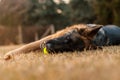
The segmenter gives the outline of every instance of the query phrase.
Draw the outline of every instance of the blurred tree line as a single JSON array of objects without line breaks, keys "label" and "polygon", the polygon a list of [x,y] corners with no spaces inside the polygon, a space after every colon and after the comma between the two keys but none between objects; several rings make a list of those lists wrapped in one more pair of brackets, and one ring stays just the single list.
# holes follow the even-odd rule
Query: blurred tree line
[{"label": "blurred tree line", "polygon": [[119,17],[120,11],[120,0],[70,0],[70,2],[69,3],[65,3],[63,0],[59,0],[59,3],[57,3],[53,0],[1,0],[0,3],[0,25],[11,26],[19,26],[17,25],[28,26],[35,25],[39,26],[44,26],[52,24],[58,29],[60,29],[66,26],[79,23],[90,23],[107,24],[115,24],[120,26],[120,15]]}]

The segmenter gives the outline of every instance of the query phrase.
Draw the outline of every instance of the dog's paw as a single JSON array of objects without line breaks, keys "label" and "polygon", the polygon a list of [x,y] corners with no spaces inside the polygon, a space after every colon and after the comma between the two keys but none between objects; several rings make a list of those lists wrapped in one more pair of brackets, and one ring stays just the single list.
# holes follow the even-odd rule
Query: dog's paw
[{"label": "dog's paw", "polygon": [[12,55],[8,54],[7,53],[4,57],[4,60],[10,60],[12,57]]}]

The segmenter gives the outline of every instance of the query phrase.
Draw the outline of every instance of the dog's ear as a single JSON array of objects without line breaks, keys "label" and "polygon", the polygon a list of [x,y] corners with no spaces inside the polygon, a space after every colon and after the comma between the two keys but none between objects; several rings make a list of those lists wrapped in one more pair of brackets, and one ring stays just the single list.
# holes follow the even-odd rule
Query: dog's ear
[{"label": "dog's ear", "polygon": [[89,27],[86,29],[86,33],[88,37],[92,38],[96,35],[100,28],[102,28],[103,25],[97,25],[94,27]]},{"label": "dog's ear", "polygon": [[79,34],[83,36],[87,37],[91,39],[96,35],[99,30],[103,25],[97,25],[93,27],[86,26],[88,27],[79,29]]}]

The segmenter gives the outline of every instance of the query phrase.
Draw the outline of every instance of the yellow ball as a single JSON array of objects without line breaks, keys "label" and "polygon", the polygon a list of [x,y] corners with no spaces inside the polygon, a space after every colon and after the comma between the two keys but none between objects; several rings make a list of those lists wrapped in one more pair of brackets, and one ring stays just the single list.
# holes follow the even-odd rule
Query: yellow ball
[{"label": "yellow ball", "polygon": [[44,54],[47,55],[48,53],[46,46],[43,50]]}]

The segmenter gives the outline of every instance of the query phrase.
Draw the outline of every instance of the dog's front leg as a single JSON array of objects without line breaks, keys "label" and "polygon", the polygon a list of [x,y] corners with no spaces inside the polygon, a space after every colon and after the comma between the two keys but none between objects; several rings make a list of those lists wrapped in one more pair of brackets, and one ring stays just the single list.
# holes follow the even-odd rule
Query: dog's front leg
[{"label": "dog's front leg", "polygon": [[32,52],[30,51],[40,50],[41,46],[40,48],[40,44],[42,44],[48,40],[49,39],[54,38],[54,34],[52,35],[50,35],[37,41],[33,42],[32,42],[21,47],[14,50],[10,51],[9,52],[5,54],[4,59],[7,60],[11,59],[13,56],[18,54]]},{"label": "dog's front leg", "polygon": [[40,40],[33,42],[25,45],[21,47],[14,50],[10,51],[9,52],[5,54],[4,59],[7,60],[11,59],[14,55],[21,54],[22,53],[26,53],[40,49],[40,44],[41,40]]}]

